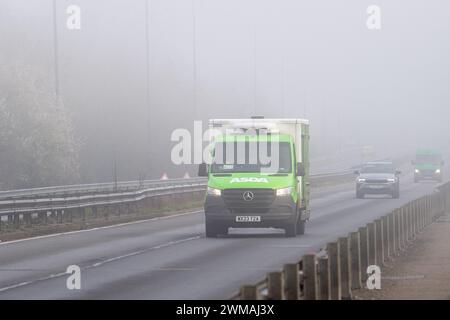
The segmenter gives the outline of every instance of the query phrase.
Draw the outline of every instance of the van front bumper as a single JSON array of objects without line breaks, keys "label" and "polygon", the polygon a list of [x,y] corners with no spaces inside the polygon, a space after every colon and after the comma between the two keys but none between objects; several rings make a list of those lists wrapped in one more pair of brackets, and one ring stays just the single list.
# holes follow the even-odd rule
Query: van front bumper
[{"label": "van front bumper", "polygon": [[[270,206],[265,208],[252,208],[250,204],[244,207],[237,207],[233,208],[227,207],[221,196],[212,196],[208,195],[206,198],[204,207],[205,217],[207,221],[215,224],[224,225],[229,227],[242,228],[265,228],[270,227],[279,228],[283,228],[288,224],[292,224],[296,222],[297,218],[297,206],[290,196],[276,197]],[[259,219],[259,221],[249,222],[238,221],[239,217],[247,217]]]}]

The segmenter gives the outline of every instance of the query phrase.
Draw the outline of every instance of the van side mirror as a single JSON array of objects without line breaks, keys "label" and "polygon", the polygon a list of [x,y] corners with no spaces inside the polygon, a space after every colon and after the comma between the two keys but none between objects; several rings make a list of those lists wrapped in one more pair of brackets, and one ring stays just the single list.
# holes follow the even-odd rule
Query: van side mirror
[{"label": "van side mirror", "polygon": [[417,164],[416,163],[415,160],[412,160],[411,163],[413,165]]},{"label": "van side mirror", "polygon": [[199,166],[198,172],[198,176],[201,177],[207,177],[208,175],[207,167],[206,163],[201,163]]},{"label": "van side mirror", "polygon": [[445,161],[441,161],[441,165],[444,166],[445,165]]},{"label": "van side mirror", "polygon": [[355,175],[359,175],[360,173],[360,171],[359,170],[355,170],[354,173]]},{"label": "van side mirror", "polygon": [[396,175],[400,175],[401,173],[401,171],[400,170],[396,170],[395,173]]},{"label": "van side mirror", "polygon": [[297,170],[297,176],[303,176],[301,177],[305,176],[305,168],[303,163],[302,162],[298,162],[297,165],[296,172]]}]

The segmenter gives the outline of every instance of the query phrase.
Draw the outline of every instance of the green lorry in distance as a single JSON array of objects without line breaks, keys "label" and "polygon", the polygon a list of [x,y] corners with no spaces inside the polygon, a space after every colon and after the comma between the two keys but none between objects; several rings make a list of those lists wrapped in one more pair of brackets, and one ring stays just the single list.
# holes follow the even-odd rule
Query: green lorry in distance
[{"label": "green lorry in distance", "polygon": [[443,176],[443,169],[444,161],[442,160],[442,156],[440,152],[436,150],[432,149],[419,149],[416,153],[415,160],[411,161],[414,167],[414,182],[418,182],[421,180],[434,180],[442,182]]},{"label": "green lorry in distance", "polygon": [[305,225],[310,216],[309,203],[310,194],[309,187],[309,121],[301,119],[275,119],[253,118],[251,119],[215,119],[209,121],[209,128],[220,133],[211,138],[211,160],[209,164],[202,163],[199,167],[199,176],[208,176],[207,190],[204,204],[206,237],[212,237],[228,234],[228,228],[284,228],[286,237],[294,237],[305,232]]}]

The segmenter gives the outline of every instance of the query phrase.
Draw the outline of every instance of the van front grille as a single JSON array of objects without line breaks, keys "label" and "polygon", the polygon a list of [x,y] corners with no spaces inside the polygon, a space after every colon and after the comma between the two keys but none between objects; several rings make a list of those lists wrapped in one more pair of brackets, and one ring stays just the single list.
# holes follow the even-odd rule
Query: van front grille
[{"label": "van front grille", "polygon": [[[275,199],[275,191],[272,189],[227,189],[223,191],[222,196],[225,203],[227,207],[232,209],[239,208],[243,209],[248,208],[266,208],[270,207]],[[249,194],[253,196],[251,200]],[[247,195],[247,196],[244,200],[244,195]]]}]

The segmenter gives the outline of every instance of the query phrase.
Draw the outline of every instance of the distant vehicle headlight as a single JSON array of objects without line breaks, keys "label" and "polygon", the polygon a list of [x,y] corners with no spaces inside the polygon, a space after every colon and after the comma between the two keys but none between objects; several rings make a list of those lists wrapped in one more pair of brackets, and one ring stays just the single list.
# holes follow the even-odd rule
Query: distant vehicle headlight
[{"label": "distant vehicle headlight", "polygon": [[395,179],[393,178],[388,179],[386,180],[391,183],[395,182]]},{"label": "distant vehicle headlight", "polygon": [[279,196],[289,196],[292,192],[292,187],[286,187],[288,188],[277,189],[276,191],[276,195]]},{"label": "distant vehicle headlight", "polygon": [[440,169],[436,169],[435,173],[439,174],[441,171]]},{"label": "distant vehicle headlight", "polygon": [[419,169],[415,169],[415,173],[419,173],[421,171]]},{"label": "distant vehicle headlight", "polygon": [[360,182],[364,182],[367,180],[364,178],[358,178],[357,181]]},{"label": "distant vehicle headlight", "polygon": [[207,194],[213,196],[221,196],[221,190],[219,189],[208,187],[207,190]]}]

